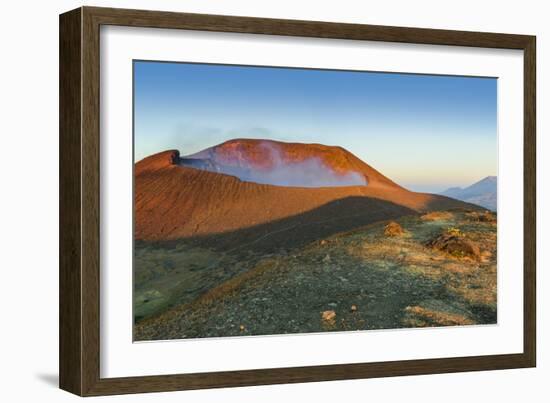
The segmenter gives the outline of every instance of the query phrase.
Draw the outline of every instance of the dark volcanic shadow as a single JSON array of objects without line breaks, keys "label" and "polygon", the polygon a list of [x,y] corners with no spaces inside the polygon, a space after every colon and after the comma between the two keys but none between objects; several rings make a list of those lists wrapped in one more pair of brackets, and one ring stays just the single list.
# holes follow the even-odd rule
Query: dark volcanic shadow
[{"label": "dark volcanic shadow", "polygon": [[[253,268],[258,261],[271,255],[285,256],[313,242],[318,241],[339,233],[349,231],[377,222],[417,213],[410,209],[390,202],[368,197],[350,197],[328,203],[316,209],[297,215],[240,230],[206,236],[182,238],[176,240],[156,242],[135,241],[134,248],[134,319],[138,321],[178,304],[189,302],[215,287]],[[199,259],[194,262],[193,255]]]},{"label": "dark volcanic shadow", "polygon": [[[181,304],[159,320],[155,318],[138,325],[135,334],[136,340],[154,340],[235,336],[291,334],[333,331],[389,329],[417,327],[409,308],[427,303],[436,303],[436,314],[446,315],[459,313],[479,324],[496,323],[496,311],[487,306],[473,307],[460,295],[453,292],[445,275],[438,279],[408,270],[407,264],[403,265],[396,259],[363,259],[349,252],[348,247],[355,248],[367,239],[359,232],[343,235],[339,242],[332,242],[326,245],[318,244],[301,253],[297,260],[280,257],[282,264],[263,264],[229,282],[213,288],[205,298],[200,298],[188,304]],[[321,319],[321,312],[332,309],[338,319],[329,325]],[[426,322],[423,326],[457,326],[452,323],[432,323],[429,316],[420,318]],[[332,258],[327,261],[321,258],[329,254]],[[243,324],[245,331],[241,329],[237,324]],[[351,310],[353,304],[357,309]]]},{"label": "dark volcanic shadow", "polygon": [[387,201],[375,198],[354,196],[334,201],[307,212],[282,219],[230,232],[203,236],[198,236],[168,241],[149,242],[137,241],[136,246],[149,244],[158,247],[172,248],[182,241],[198,246],[210,248],[228,253],[232,252],[247,251],[266,253],[303,247],[307,244],[333,235],[337,233],[350,230],[380,221],[392,219],[407,215],[414,215],[418,212],[406,207]]}]

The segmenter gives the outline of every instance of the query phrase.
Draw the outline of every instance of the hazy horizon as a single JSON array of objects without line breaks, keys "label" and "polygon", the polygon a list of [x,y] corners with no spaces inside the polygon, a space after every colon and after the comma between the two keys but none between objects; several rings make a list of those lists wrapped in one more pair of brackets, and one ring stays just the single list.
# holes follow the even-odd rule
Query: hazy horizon
[{"label": "hazy horizon", "polygon": [[134,66],[134,133],[135,161],[152,154],[169,149],[178,149],[182,155],[188,155],[234,138],[268,139],[289,142],[316,143],[342,146],[391,179],[411,190],[438,193],[455,186],[468,186],[488,176],[497,176],[496,79],[404,74],[216,65],[135,61]]}]

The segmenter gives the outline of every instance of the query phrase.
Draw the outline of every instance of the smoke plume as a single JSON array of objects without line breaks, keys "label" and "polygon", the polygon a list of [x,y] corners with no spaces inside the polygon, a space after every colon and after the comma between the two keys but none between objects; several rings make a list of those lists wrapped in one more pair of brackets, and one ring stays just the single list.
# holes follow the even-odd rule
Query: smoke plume
[{"label": "smoke plume", "polygon": [[357,172],[338,173],[324,163],[320,157],[312,157],[299,161],[289,161],[284,159],[280,151],[274,144],[262,143],[261,148],[262,159],[269,161],[268,166],[254,166],[253,162],[248,159],[246,155],[240,155],[237,149],[233,158],[224,158],[223,162],[214,154],[207,157],[203,152],[190,156],[182,158],[180,163],[185,166],[234,176],[244,181],[280,186],[295,187],[329,187],[352,186],[364,186],[368,183],[364,176]]}]

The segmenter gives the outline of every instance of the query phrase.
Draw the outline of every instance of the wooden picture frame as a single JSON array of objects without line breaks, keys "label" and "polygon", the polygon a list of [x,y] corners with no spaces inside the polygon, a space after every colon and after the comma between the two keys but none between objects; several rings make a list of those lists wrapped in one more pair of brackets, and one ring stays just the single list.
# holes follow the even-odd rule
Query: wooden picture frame
[{"label": "wooden picture frame", "polygon": [[[320,381],[532,367],[536,366],[536,289],[535,285],[536,251],[536,149],[535,145],[536,81],[536,42],[534,36],[320,22],[102,8],[82,7],[60,15],[60,345],[60,388],[81,396],[103,395],[255,385]],[[523,353],[497,355],[283,368],[116,378],[100,378],[99,256],[100,234],[99,110],[100,30],[101,25],[110,25],[327,38],[524,50],[524,287],[523,294],[524,302]]]}]

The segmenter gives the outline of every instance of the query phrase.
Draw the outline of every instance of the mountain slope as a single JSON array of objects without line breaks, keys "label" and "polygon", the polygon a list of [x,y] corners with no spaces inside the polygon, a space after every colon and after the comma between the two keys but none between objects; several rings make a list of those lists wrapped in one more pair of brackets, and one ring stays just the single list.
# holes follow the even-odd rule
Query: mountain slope
[{"label": "mountain slope", "polygon": [[465,188],[456,187],[450,188],[440,194],[442,195],[471,203],[476,204],[496,212],[497,206],[497,176],[489,176]]},{"label": "mountain slope", "polygon": [[234,139],[204,150],[193,155],[183,157],[179,160],[181,165],[193,167],[215,172],[236,176],[245,181],[283,186],[304,187],[312,187],[358,185],[369,185],[373,187],[380,187],[399,188],[399,186],[348,151],[340,147],[317,144],[287,143],[268,140]]},{"label": "mountain slope", "polygon": [[[148,245],[137,252],[134,286],[136,325],[133,340],[151,340],[335,331],[434,326],[448,326],[496,323],[497,309],[496,222],[477,220],[478,215],[461,211],[454,211],[429,220],[416,216],[401,217],[395,221],[405,230],[405,234],[388,237],[385,231],[387,222],[381,222],[340,233],[293,249],[291,253],[277,253],[257,254],[216,251],[195,246],[183,241],[170,248]],[[426,242],[450,228],[461,232],[462,236],[478,245],[483,252],[479,260],[450,254],[437,249],[426,247]],[[322,315],[325,310],[336,313],[336,320],[326,322]]]},{"label": "mountain slope", "polygon": [[[302,229],[312,231],[311,225],[354,213],[364,217],[359,223],[350,218],[348,227],[339,230],[346,230],[358,225],[427,210],[477,207],[443,196],[410,192],[399,186],[343,148],[308,144],[286,143],[276,143],[282,149],[277,158],[287,164],[291,161],[302,162],[315,157],[337,174],[344,176],[351,172],[364,176],[366,185],[352,186],[320,187],[277,186],[240,180],[238,177],[216,171],[220,166],[269,171],[275,162],[266,158],[263,140],[234,140],[206,150],[192,156],[181,158],[178,151],[165,151],[146,158],[135,164],[135,240],[169,240],[230,233],[258,228],[257,234],[264,236],[266,231],[279,232],[292,226],[294,233]],[[214,172],[189,166],[185,161],[190,159],[199,164],[212,164]],[[352,208],[349,203],[333,204],[343,200],[354,200]]]}]

